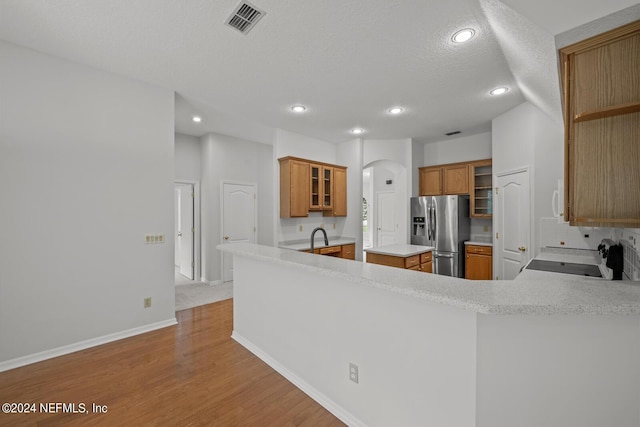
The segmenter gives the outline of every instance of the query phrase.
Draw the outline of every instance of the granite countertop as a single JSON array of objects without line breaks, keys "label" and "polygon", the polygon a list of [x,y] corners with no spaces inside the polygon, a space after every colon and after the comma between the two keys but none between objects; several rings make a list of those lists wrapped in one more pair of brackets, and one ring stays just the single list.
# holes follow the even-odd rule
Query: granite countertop
[{"label": "granite countertop", "polygon": [[[300,251],[309,250],[311,247],[310,242],[310,238],[306,239],[278,242],[278,248]],[[340,236],[328,237],[329,246],[336,246],[356,243],[354,238]],[[314,241],[314,248],[326,247],[324,243],[324,238],[322,233],[316,233]]]},{"label": "granite countertop", "polygon": [[466,245],[485,246],[492,247],[493,245],[494,244],[490,241],[476,240],[471,240],[463,242]]},{"label": "granite countertop", "polygon": [[270,262],[324,276],[329,280],[337,278],[355,283],[459,308],[483,314],[502,315],[640,315],[640,284],[597,280],[585,280],[581,276],[556,275],[543,279],[530,279],[523,277],[518,280],[486,281],[469,281],[461,279],[330,257],[321,257],[306,253],[253,244],[237,243],[216,246],[220,250],[254,259]]},{"label": "granite countertop", "polygon": [[402,257],[407,257],[431,251],[436,248],[429,246],[414,245],[408,244],[393,244],[391,245],[386,245],[364,249],[363,251],[377,254],[388,255]]}]

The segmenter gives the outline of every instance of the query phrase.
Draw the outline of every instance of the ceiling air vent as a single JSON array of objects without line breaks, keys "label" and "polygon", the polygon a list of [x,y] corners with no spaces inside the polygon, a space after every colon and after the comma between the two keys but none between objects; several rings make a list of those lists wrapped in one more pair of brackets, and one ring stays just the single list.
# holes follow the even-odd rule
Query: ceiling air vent
[{"label": "ceiling air vent", "polygon": [[234,10],[225,23],[226,24],[236,29],[246,35],[266,13],[247,2],[241,2]]},{"label": "ceiling air vent", "polygon": [[460,131],[454,131],[446,133],[445,134],[446,136],[450,136],[454,135],[459,134],[462,132]]}]

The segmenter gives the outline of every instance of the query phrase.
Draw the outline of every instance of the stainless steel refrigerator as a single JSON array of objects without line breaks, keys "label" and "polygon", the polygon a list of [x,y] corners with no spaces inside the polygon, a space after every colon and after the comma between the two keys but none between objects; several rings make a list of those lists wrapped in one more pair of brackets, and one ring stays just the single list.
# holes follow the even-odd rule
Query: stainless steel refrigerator
[{"label": "stainless steel refrigerator", "polygon": [[411,244],[436,247],[433,253],[433,273],[438,274],[457,277],[464,277],[465,269],[464,244],[470,237],[469,196],[422,196],[411,198]]}]

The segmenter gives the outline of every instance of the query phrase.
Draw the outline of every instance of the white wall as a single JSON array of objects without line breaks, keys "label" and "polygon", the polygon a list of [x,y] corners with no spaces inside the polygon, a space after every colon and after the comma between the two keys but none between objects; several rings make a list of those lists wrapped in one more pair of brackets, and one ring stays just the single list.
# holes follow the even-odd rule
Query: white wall
[{"label": "white wall", "polygon": [[356,240],[356,260],[362,260],[362,249],[363,245],[362,236],[362,190],[363,186],[362,165],[362,158],[363,144],[361,139],[354,139],[354,140],[341,143],[337,145],[337,163],[347,167],[347,216],[344,220],[337,223],[342,228],[337,232],[343,236],[354,237]]},{"label": "white wall", "polygon": [[469,161],[492,158],[492,140],[490,132],[473,135],[463,136],[456,138],[450,138],[435,142],[424,144],[424,162],[419,166],[428,166]]},{"label": "white wall", "polygon": [[540,224],[541,218],[553,216],[551,205],[553,191],[557,189],[557,179],[563,179],[564,169],[564,143],[563,128],[561,124],[553,121],[546,115],[530,103],[525,102],[493,120],[492,132],[493,158],[493,174],[514,170],[528,165],[530,172],[531,206],[531,246],[533,250],[529,255],[533,257],[539,252],[540,244]]},{"label": "white wall", "polygon": [[[0,131],[0,236],[0,370],[170,324],[175,322],[173,263],[174,92],[0,42],[0,61],[2,65]],[[145,234],[165,234],[165,244],[145,244]],[[152,308],[143,308],[144,297],[152,297]]]},{"label": "white wall", "polygon": [[196,137],[177,133],[175,135],[175,180],[200,181],[201,177],[201,159],[200,161],[201,152],[200,139]]},{"label": "white wall", "polygon": [[249,184],[256,184],[258,193],[257,206],[258,213],[257,224],[257,243],[269,246],[273,245],[273,210],[274,202],[278,196],[274,191],[272,178],[273,174],[272,164],[273,148],[269,145],[240,139],[225,135],[211,133],[200,138],[201,156],[201,233],[202,281],[217,283],[222,280],[221,253],[215,249],[216,245],[222,243],[221,201],[222,181]]}]

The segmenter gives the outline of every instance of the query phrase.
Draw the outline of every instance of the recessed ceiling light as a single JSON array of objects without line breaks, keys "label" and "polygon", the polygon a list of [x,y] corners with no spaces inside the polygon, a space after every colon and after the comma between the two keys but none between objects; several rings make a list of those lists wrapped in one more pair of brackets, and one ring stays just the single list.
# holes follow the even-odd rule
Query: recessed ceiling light
[{"label": "recessed ceiling light", "polygon": [[306,107],[302,105],[295,105],[291,107],[291,110],[296,113],[302,113],[306,111]]},{"label": "recessed ceiling light", "polygon": [[396,115],[402,113],[404,110],[404,108],[400,107],[393,107],[388,110],[388,112],[391,114]]},{"label": "recessed ceiling light", "polygon": [[360,134],[364,133],[364,129],[360,128],[355,128],[351,130],[351,133],[356,134]]},{"label": "recessed ceiling light", "polygon": [[453,34],[452,39],[453,42],[458,43],[463,43],[469,40],[474,37],[475,33],[475,30],[468,28],[460,30]]},{"label": "recessed ceiling light", "polygon": [[490,94],[493,95],[501,95],[505,93],[509,90],[507,87],[499,87],[490,91]]},{"label": "recessed ceiling light", "polygon": [[192,119],[193,122],[198,123],[202,122],[202,118],[199,116],[193,116]]}]

